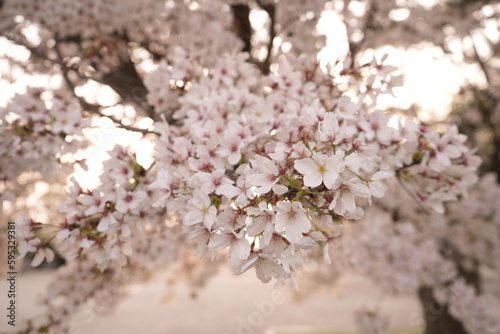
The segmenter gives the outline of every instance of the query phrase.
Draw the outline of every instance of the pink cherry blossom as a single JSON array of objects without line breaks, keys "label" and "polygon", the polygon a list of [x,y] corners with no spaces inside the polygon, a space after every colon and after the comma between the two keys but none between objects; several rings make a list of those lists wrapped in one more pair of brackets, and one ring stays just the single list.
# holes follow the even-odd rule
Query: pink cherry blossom
[{"label": "pink cherry blossom", "polygon": [[285,186],[276,183],[279,182],[280,172],[277,166],[270,159],[257,155],[255,157],[255,162],[254,166],[262,171],[262,173],[249,174],[246,179],[251,184],[258,188],[254,191],[257,193],[268,193],[272,189],[276,194],[280,195],[285,193],[289,189]]},{"label": "pink cherry blossom", "polygon": [[279,201],[273,209],[277,212],[275,220],[275,231],[280,233],[284,230],[287,238],[292,243],[297,244],[301,241],[302,234],[308,232],[311,228],[311,224],[300,202],[293,202]]},{"label": "pink cherry blossom", "polygon": [[182,222],[186,225],[193,225],[199,223],[203,223],[207,229],[211,229],[212,225],[215,223],[217,210],[216,210],[215,206],[211,205],[211,201],[209,197],[201,192],[200,191],[196,191],[193,198],[187,203],[186,209],[187,211]]},{"label": "pink cherry blossom", "polygon": [[320,153],[313,153],[312,157],[296,160],[294,164],[295,169],[304,176],[304,184],[309,187],[316,187],[324,183],[327,188],[331,189],[339,177],[339,174],[345,169],[345,165],[342,159],[343,153],[340,151],[330,156]]}]

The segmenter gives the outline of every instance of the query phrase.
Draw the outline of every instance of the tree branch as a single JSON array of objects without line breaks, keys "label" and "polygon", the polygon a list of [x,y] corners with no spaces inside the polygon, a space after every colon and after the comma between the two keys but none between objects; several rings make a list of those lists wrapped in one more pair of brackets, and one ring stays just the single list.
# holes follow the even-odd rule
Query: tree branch
[{"label": "tree branch", "polygon": [[472,48],[474,53],[474,57],[478,63],[483,73],[488,84],[489,85],[491,85],[491,81],[490,76],[485,63],[481,58],[478,52],[476,44],[472,35],[470,31],[469,30],[468,35],[471,40]]},{"label": "tree branch", "polygon": [[276,8],[274,4],[264,5],[260,0],[256,0],[256,2],[262,9],[266,11],[270,19],[269,35],[269,39],[267,47],[268,52],[264,61],[261,67],[263,74],[269,74],[270,70],[271,60],[274,42],[276,35]]},{"label": "tree branch", "polygon": [[[156,121],[159,120],[159,115],[155,113],[153,108],[148,104],[145,98],[147,93],[147,90],[130,56],[128,56],[126,60],[120,63],[118,67],[112,69],[109,73],[105,73],[102,77],[95,77],[91,79],[111,88],[118,94],[124,103],[130,102],[134,103],[146,112],[147,116]],[[80,44],[82,40],[81,36],[77,35],[62,38],[55,35],[55,39],[58,44],[65,42]],[[123,40],[127,44],[133,42],[126,34],[118,34],[113,37]]]},{"label": "tree branch", "polygon": [[121,98],[125,102],[132,101],[142,108],[150,118],[156,121],[158,120],[158,116],[154,111],[152,107],[148,105],[145,97],[147,93],[147,90],[137,71],[134,63],[129,58],[127,61],[123,62],[120,66],[114,69],[110,72],[102,76],[102,78],[96,80],[112,88]]},{"label": "tree branch", "polygon": [[253,33],[249,17],[250,15],[250,9],[248,5],[242,4],[232,4],[231,7],[233,15],[234,21],[234,25],[237,35],[244,43],[244,47],[242,51],[250,53],[252,48],[251,41],[252,33]]},{"label": "tree branch", "polygon": [[396,172],[396,177],[399,183],[404,190],[415,202],[419,207],[424,212],[428,214],[429,212],[429,210],[425,207],[423,203],[417,196],[408,186],[405,182],[401,177],[399,173],[399,171]]},{"label": "tree branch", "polygon": [[[99,106],[88,104],[85,100],[84,102],[85,104],[91,107],[91,109],[85,109],[89,112],[94,113],[102,117],[106,117],[110,119],[121,128],[130,131],[141,133],[144,135],[149,134],[153,134],[159,136],[160,136],[160,133],[150,130],[138,128],[136,127],[123,124],[123,122],[110,115],[107,115],[101,112]],[[81,100],[81,98],[78,99]]]},{"label": "tree branch", "polygon": [[106,117],[110,119],[121,128],[127,130],[144,134],[154,134],[159,136],[160,134],[157,132],[145,129],[138,128],[124,124],[121,120],[117,119],[113,116],[104,114],[101,110],[101,106],[92,104],[88,102],[83,98],[77,95],[75,90],[76,86],[71,80],[69,76],[71,70],[64,64],[64,60],[60,51],[57,44],[56,44],[54,48],[57,55],[57,63],[60,67],[64,81],[69,90],[71,91],[73,96],[77,99],[82,109],[90,113],[96,114],[102,117]]}]

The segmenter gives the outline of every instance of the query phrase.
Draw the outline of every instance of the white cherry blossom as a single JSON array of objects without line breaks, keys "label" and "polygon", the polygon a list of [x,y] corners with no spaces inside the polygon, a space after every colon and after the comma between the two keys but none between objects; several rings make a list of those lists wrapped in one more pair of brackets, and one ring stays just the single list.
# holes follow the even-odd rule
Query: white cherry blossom
[{"label": "white cherry blossom", "polygon": [[309,232],[311,228],[311,224],[300,202],[292,201],[294,202],[279,201],[273,209],[277,212],[275,220],[275,231],[280,233],[284,230],[287,238],[292,244],[299,244],[303,233]]},{"label": "white cherry blossom", "polygon": [[340,151],[330,156],[320,153],[314,152],[311,158],[306,158],[295,161],[294,166],[296,170],[304,176],[304,184],[309,187],[317,187],[323,183],[330,190],[339,177],[340,173],[344,170],[345,166],[343,159],[343,153]]}]

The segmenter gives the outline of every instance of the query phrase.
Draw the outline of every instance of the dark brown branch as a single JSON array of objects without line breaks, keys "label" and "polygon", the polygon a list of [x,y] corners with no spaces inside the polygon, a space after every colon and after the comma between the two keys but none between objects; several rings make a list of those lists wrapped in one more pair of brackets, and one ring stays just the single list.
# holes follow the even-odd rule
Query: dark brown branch
[{"label": "dark brown branch", "polygon": [[256,0],[257,3],[262,9],[266,11],[268,15],[270,20],[269,33],[269,39],[267,47],[267,54],[265,59],[261,67],[263,74],[268,74],[270,70],[271,61],[274,42],[276,35],[276,8],[274,4],[264,5],[260,0]]},{"label": "dark brown branch", "polygon": [[231,6],[233,17],[233,24],[235,33],[242,41],[244,45],[242,49],[243,52],[247,52],[250,54],[250,58],[249,62],[256,65],[262,73],[268,73],[268,67],[264,63],[257,60],[252,57],[252,41],[253,29],[252,29],[249,16],[250,16],[250,8],[248,5],[240,4],[235,4]]},{"label": "dark brown branch", "polygon": [[242,51],[246,52],[251,53],[252,47],[251,40],[253,31],[251,25],[249,17],[250,15],[250,9],[248,5],[240,4],[232,4],[231,7],[233,15],[234,21],[234,27],[236,31],[237,36],[243,41],[244,45]]},{"label": "dark brown branch", "polygon": [[[159,136],[160,136],[160,133],[151,130],[143,129],[123,124],[123,122],[110,115],[107,115],[101,112],[99,107],[98,106],[86,103],[86,105],[90,106],[90,109],[87,108],[86,110],[92,113],[94,113],[102,117],[106,117],[110,119],[121,128],[130,131],[141,133],[144,135],[149,134],[153,134]],[[94,108],[97,107],[99,108]]]},{"label": "dark brown branch", "polygon": [[[114,68],[108,73],[105,74],[100,77],[90,78],[113,89],[120,97],[124,103],[131,102],[138,106],[146,112],[147,116],[156,121],[159,119],[159,115],[155,113],[152,107],[147,103],[146,98],[147,90],[132,60],[131,60],[129,55],[118,67]],[[80,44],[82,40],[81,36],[77,35],[61,38],[62,37],[55,36],[57,43],[62,43],[64,42]],[[114,37],[121,39],[127,44],[133,42],[125,34],[115,35]]]},{"label": "dark brown branch", "polygon": [[[33,46],[26,40],[22,34],[8,34],[4,36],[13,42],[26,48],[34,56],[43,60],[49,60],[51,63],[59,65],[66,85],[73,95],[78,101],[83,110],[100,115],[101,116],[110,118],[115,124],[124,129],[145,134],[153,134],[160,135],[156,132],[127,125],[114,117],[102,114],[100,110],[101,106],[90,104],[84,99],[78,96],[75,91],[76,86],[70,78],[70,73],[72,69],[66,65],[58,46],[61,42],[57,40],[54,50],[57,57],[49,57],[49,55],[41,51],[39,47]],[[146,103],[145,98],[147,92],[142,80],[136,72],[135,65],[130,61],[108,75],[104,76],[102,80],[98,81],[109,86],[117,92],[125,101],[129,98],[135,99],[135,102],[145,109],[148,113],[149,117],[156,121],[158,117],[149,106],[143,107]],[[77,43],[78,37],[71,39]],[[77,69],[74,73],[78,74]]]},{"label": "dark brown branch", "polygon": [[152,107],[147,104],[146,98],[147,90],[137,71],[134,63],[129,58],[127,61],[123,62],[120,66],[114,69],[110,72],[102,76],[102,78],[97,80],[97,81],[110,87],[119,95],[124,102],[132,102],[136,104],[146,111],[147,115],[151,118],[156,121],[158,120],[158,116],[154,111]]},{"label": "dark brown branch", "polygon": [[72,93],[79,103],[82,109],[90,113],[96,114],[102,117],[106,117],[110,119],[121,128],[127,130],[144,134],[154,134],[159,136],[160,134],[157,132],[145,129],[138,128],[124,124],[121,120],[117,119],[113,116],[104,114],[101,110],[101,106],[92,104],[88,102],[83,98],[76,94],[76,86],[70,78],[70,71],[72,70],[65,65],[64,60],[60,51],[57,44],[54,48],[56,52],[57,56],[57,63],[60,67],[65,84]]}]

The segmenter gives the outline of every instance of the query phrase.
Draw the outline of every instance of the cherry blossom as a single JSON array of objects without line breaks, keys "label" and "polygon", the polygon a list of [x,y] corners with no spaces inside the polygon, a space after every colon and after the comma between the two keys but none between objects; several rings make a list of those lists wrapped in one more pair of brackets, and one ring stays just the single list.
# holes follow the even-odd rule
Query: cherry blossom
[{"label": "cherry blossom", "polygon": [[496,333],[500,328],[500,321],[491,309],[491,299],[486,296],[477,295],[472,287],[466,285],[463,280],[457,280],[449,289],[450,296],[449,297],[450,313],[454,316],[460,319],[464,319],[464,326],[472,333]]},{"label": "cherry blossom", "polygon": [[279,201],[274,208],[277,212],[275,220],[275,230],[279,233],[285,230],[285,235],[292,243],[297,244],[300,242],[302,233],[308,232],[311,228],[311,224],[300,202],[295,201],[291,202]]},{"label": "cherry blossom", "polygon": [[[368,47],[398,43],[405,45],[427,40],[449,52],[462,42],[466,61],[475,60],[484,73],[488,95],[496,102],[495,78],[488,69],[498,58],[495,54],[496,37],[485,34],[481,42],[488,54],[481,54],[475,46],[476,35],[493,29],[498,8],[491,4],[434,2],[430,9],[418,4],[407,6],[385,1],[206,1],[135,1],[7,0],[0,3],[6,37],[30,55],[29,60],[9,58],[13,69],[50,78],[50,88],[27,87],[6,100],[0,115],[0,206],[17,223],[20,258],[30,258],[33,266],[52,261],[56,254],[66,260],[41,303],[46,307],[41,317],[22,326],[24,333],[69,332],[70,318],[86,303],[98,302],[101,295],[110,295],[109,302],[116,301],[124,285],[169,265],[175,280],[188,279],[193,287],[201,287],[227,258],[238,275],[250,270],[264,283],[275,281],[307,292],[306,276],[321,277],[314,288],[334,282],[345,268],[368,275],[388,293],[413,293],[425,288],[471,333],[497,333],[499,326],[486,297],[462,280],[464,269],[478,271],[483,265],[497,271],[500,267],[499,188],[492,176],[477,177],[481,160],[455,125],[424,125],[403,110],[383,109],[379,98],[385,94],[395,95],[404,80],[387,55],[370,51]],[[67,176],[86,167],[84,148],[92,143],[87,134],[105,119],[138,137],[130,146],[120,142],[108,151],[95,187]],[[346,27],[349,52],[338,59],[317,60],[325,39],[316,28],[325,9],[335,11]],[[28,206],[24,200],[37,182],[54,180],[66,186],[65,199],[36,203],[55,212],[43,219],[17,215]],[[388,333],[389,324],[377,307],[356,311],[355,321],[362,333]],[[257,32],[249,20],[256,11],[265,16],[265,33]],[[475,119],[483,117],[485,103],[478,103]],[[402,8],[410,14],[406,19],[394,13]],[[302,269],[312,262],[319,271]],[[413,17],[424,19],[428,24],[415,24]],[[103,104],[102,93],[115,102]],[[134,146],[147,143],[151,152]],[[487,124],[495,125],[495,111]],[[53,205],[62,202],[57,213]]]},{"label": "cherry blossom", "polygon": [[342,160],[342,152],[340,151],[329,157],[326,155],[319,153],[313,153],[312,157],[296,160],[294,166],[298,172],[304,175],[304,184],[309,187],[314,187],[319,186],[322,182],[329,189],[331,189],[338,178],[340,173],[344,170],[345,166]]},{"label": "cherry blossom", "polygon": [[258,188],[254,192],[261,193],[268,193],[272,189],[274,193],[280,195],[285,193],[288,189],[286,186],[278,184],[280,173],[278,167],[270,159],[258,155],[254,156],[256,161],[255,166],[259,168],[263,173],[249,175],[246,180]]},{"label": "cherry blossom", "polygon": [[216,217],[216,206],[211,205],[211,201],[209,197],[204,194],[200,192],[196,192],[195,196],[187,203],[188,212],[184,218],[184,224],[191,225],[199,223],[203,223],[207,229],[211,229],[212,225],[215,223]]}]

